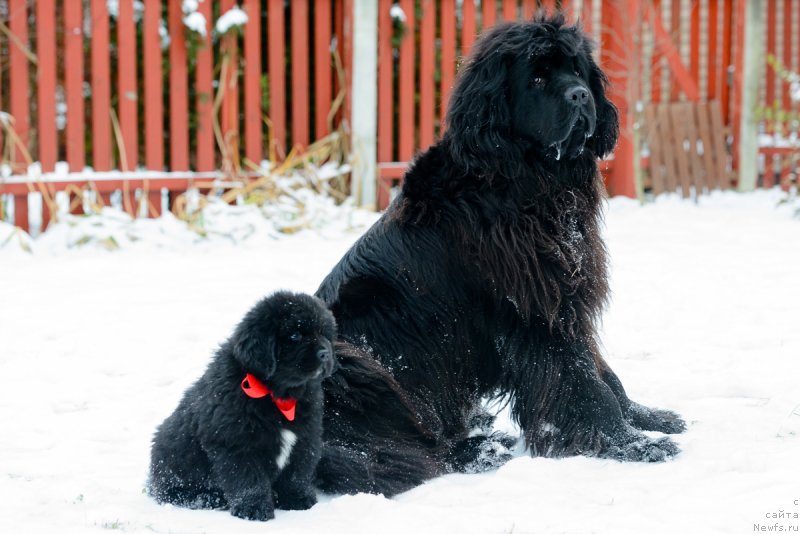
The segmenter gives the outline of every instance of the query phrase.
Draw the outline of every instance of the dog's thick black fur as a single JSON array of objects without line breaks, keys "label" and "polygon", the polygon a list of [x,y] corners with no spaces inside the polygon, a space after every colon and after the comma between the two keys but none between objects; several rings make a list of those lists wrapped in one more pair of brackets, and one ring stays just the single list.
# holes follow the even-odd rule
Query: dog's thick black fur
[{"label": "dog's thick black fur", "polygon": [[477,42],[453,89],[443,139],[418,157],[404,178],[403,190],[383,216],[346,254],[316,292],[335,314],[340,331],[339,371],[326,381],[324,451],[318,470],[319,485],[327,491],[399,493],[445,471],[486,468],[506,460],[503,436],[469,434],[475,425],[491,428],[491,417],[481,411],[481,400],[493,396],[507,397],[531,454],[552,457],[585,455],[631,461],[661,461],[679,452],[670,438],[648,438],[641,429],[673,433],[684,430],[684,422],[673,412],[646,408],[629,400],[620,382],[603,359],[598,348],[597,324],[608,295],[607,255],[600,234],[603,187],[596,160],[612,151],[618,135],[617,111],[606,95],[607,79],[592,58],[592,45],[579,27],[567,25],[561,14],[494,27]]},{"label": "dog's thick black fur", "polygon": [[[265,520],[274,517],[274,506],[285,509],[307,509],[315,504],[314,476],[321,449],[323,399],[321,381],[332,372],[334,364],[332,341],[336,335],[334,317],[320,300],[309,295],[279,292],[262,300],[248,312],[229,340],[222,344],[203,376],[186,392],[178,407],[157,430],[153,441],[148,491],[157,501],[195,508],[229,508],[233,515],[249,519]],[[241,383],[248,373],[262,382],[273,394],[253,399],[244,392]],[[296,399],[294,419],[290,421],[278,408],[275,399]]]}]

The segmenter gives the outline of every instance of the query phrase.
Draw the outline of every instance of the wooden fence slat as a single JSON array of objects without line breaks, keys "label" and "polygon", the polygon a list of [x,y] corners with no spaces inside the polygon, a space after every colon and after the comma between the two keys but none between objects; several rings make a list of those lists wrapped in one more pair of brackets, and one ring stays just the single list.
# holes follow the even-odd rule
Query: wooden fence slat
[{"label": "wooden fence slat", "polygon": [[717,88],[720,83],[719,78],[719,72],[717,59],[718,43],[718,8],[719,2],[713,1],[708,3],[708,26],[707,69],[707,86],[706,97],[708,101],[717,98]]},{"label": "wooden fence slat", "polygon": [[732,26],[733,22],[733,0],[721,0],[723,3],[723,27],[722,50],[722,64],[720,68],[722,75],[720,90],[721,90],[721,102],[725,105],[721,108],[724,124],[729,124],[730,112],[731,108],[730,101],[730,88],[728,72],[732,65],[732,42],[733,30]]},{"label": "wooden fence slat", "polygon": [[37,82],[38,124],[38,154],[41,167],[43,172],[52,172],[57,158],[57,146],[55,113],[56,74],[55,4],[54,0],[37,0],[36,7],[36,51],[38,62]]},{"label": "wooden fence slat", "polygon": [[145,0],[143,43],[144,57],[145,158],[146,166],[148,170],[164,170],[164,145],[163,100],[162,57],[160,29],[161,17],[161,0]]},{"label": "wooden fence slat", "polygon": [[[220,89],[223,93],[222,97],[220,122],[223,140],[226,146],[223,150],[223,154],[227,153],[227,157],[231,157],[233,152],[238,152],[239,142],[238,138],[239,132],[239,92],[238,81],[239,59],[237,31],[233,30],[221,39],[220,53],[223,58],[227,58],[227,68],[225,73],[221,75],[221,84]],[[237,5],[236,0],[220,0],[220,16]]]},{"label": "wooden fence slat", "polygon": [[[343,112],[348,121],[351,116],[352,100],[351,95],[353,64],[353,4],[354,0],[342,0],[342,24],[341,28],[342,42],[342,59],[345,77],[345,89],[347,97],[344,101]],[[413,13],[412,9],[409,13]]]},{"label": "wooden fence slat", "polygon": [[548,13],[552,13],[555,11],[556,7],[556,1],[554,0],[540,0],[540,8],[544,9]]},{"label": "wooden fence slat", "polygon": [[436,8],[437,0],[422,0],[422,13],[420,21],[419,82],[420,107],[419,116],[419,140],[420,148],[425,148],[431,145],[434,140],[435,94],[435,68],[434,64],[436,49],[436,23],[437,19]]},{"label": "wooden fence slat", "polygon": [[188,113],[188,77],[185,29],[182,19],[181,3],[168,0],[168,28],[170,36],[169,57],[169,94],[170,108],[169,112],[170,124],[170,171],[184,171],[189,170]]},{"label": "wooden fence slat", "polygon": [[696,113],[699,135],[702,142],[703,149],[702,160],[703,171],[708,189],[712,190],[719,187],[719,180],[714,159],[714,152],[715,148],[711,132],[711,121],[710,108],[707,102],[697,104]]},{"label": "wooden fence slat", "polygon": [[537,0],[523,0],[522,7],[523,18],[527,20],[533,16],[537,9]]},{"label": "wooden fence slat", "polygon": [[441,56],[440,115],[440,131],[444,131],[449,96],[451,91],[455,75],[456,57],[456,21],[455,0],[441,0]]},{"label": "wooden fence slat", "polygon": [[673,122],[670,113],[670,105],[666,103],[659,103],[657,110],[657,120],[659,127],[660,137],[662,141],[661,145],[662,151],[662,159],[665,170],[666,183],[665,190],[673,193],[677,188],[679,173],[677,167],[677,156],[674,143],[671,141],[674,139],[673,130]]},{"label": "wooden fence slat", "polygon": [[117,54],[118,86],[118,115],[122,139],[122,146],[118,147],[120,152],[120,166],[123,171],[135,170],[138,164],[138,124],[137,53],[136,32],[134,16],[133,0],[120,0],[118,4],[119,8],[119,15],[117,19],[117,28],[118,50]]},{"label": "wooden fence slat", "polygon": [[[4,70],[2,62],[0,62],[0,109],[6,109],[3,103],[3,72]],[[4,145],[3,134],[4,129],[0,127],[0,159],[5,159],[4,151],[5,143]],[[0,193],[0,221],[5,219],[6,215],[4,211],[5,207],[4,200]]]},{"label": "wooden fence slat", "polygon": [[85,122],[84,93],[83,8],[82,3],[64,3],[64,90],[67,107],[66,116],[66,157],[71,172],[81,172],[85,166],[85,135],[84,126]]},{"label": "wooden fence slat", "polygon": [[653,194],[657,195],[662,193],[665,189],[664,170],[662,166],[662,159],[661,154],[663,142],[662,138],[659,133],[660,126],[658,122],[657,111],[657,104],[650,104],[645,107],[645,123],[646,131],[645,133],[650,154],[650,171],[652,190]]},{"label": "wooden fence slat", "polygon": [[[782,62],[787,68],[791,69],[792,65],[792,36],[800,32],[800,28],[793,28],[793,24],[794,20],[793,13],[798,7],[796,0],[784,0],[783,25],[783,55]],[[792,104],[789,83],[782,83],[782,108],[787,111],[792,109]],[[787,130],[791,127],[788,120],[786,126]],[[790,131],[785,131],[787,136]]]},{"label": "wooden fence slat", "polygon": [[91,7],[92,26],[91,39],[92,127],[93,168],[97,171],[106,171],[111,170],[111,156],[113,139],[111,125],[111,77],[109,52],[110,32],[110,24],[106,0],[92,0]]},{"label": "wooden fence slat", "polygon": [[23,194],[14,195],[14,225],[25,231],[29,231],[29,218],[28,197],[27,193]]},{"label": "wooden fence slat", "polygon": [[680,182],[682,195],[685,199],[691,196],[691,189],[692,179],[688,154],[684,147],[684,142],[687,138],[686,131],[685,115],[681,104],[670,104],[668,109],[670,114],[672,129],[674,147],[677,165],[678,175]]},{"label": "wooden fence slat", "polygon": [[462,15],[463,19],[461,37],[461,55],[464,57],[468,55],[476,36],[476,10],[474,0],[464,0]]},{"label": "wooden fence slat", "polygon": [[277,148],[278,152],[286,149],[286,111],[285,104],[286,100],[284,56],[285,52],[284,6],[283,0],[269,0],[268,7],[268,70],[270,90],[270,97],[269,116],[271,124],[271,139],[274,146],[269,149]]},{"label": "wooden fence slat", "polygon": [[249,18],[244,30],[244,111],[243,116],[244,124],[245,154],[246,158],[256,165],[259,165],[263,157],[262,119],[261,68],[261,13],[260,0],[245,0],[242,7]]},{"label": "wooden fence slat", "polygon": [[[662,68],[663,56],[659,48],[653,22],[650,22],[650,30],[652,34],[653,44],[653,51],[651,61],[651,101],[656,102],[661,102],[661,96],[663,73]],[[655,16],[660,18],[661,10],[661,0],[652,0],[653,4],[652,9]]]},{"label": "wooden fence slat", "polygon": [[309,130],[309,80],[308,17],[309,13],[308,0],[296,0],[291,3],[291,58],[292,100],[292,145],[308,146],[310,137]]},{"label": "wooden fence slat", "polygon": [[411,161],[414,150],[415,116],[414,94],[415,90],[414,70],[415,50],[414,42],[415,32],[414,0],[401,0],[400,4],[404,12],[408,15],[406,19],[406,30],[400,45],[399,56],[399,84],[398,91],[399,107],[398,157],[400,161]]},{"label": "wooden fence slat", "polygon": [[[681,0],[673,0],[671,3],[671,15],[669,35],[670,43],[679,43],[681,32]],[[674,68],[669,72],[670,86],[670,101],[679,101],[681,88]],[[678,51],[678,61],[682,61]],[[669,51],[667,53],[669,58]]]},{"label": "wooden fence slat", "polygon": [[[29,144],[30,117],[29,112],[29,62],[24,52],[19,47],[9,43],[9,110],[14,119],[14,130],[21,143],[27,148]],[[8,0],[9,18],[9,29],[23,46],[29,47],[28,30],[28,14],[26,0]],[[26,157],[20,147],[16,146],[13,151],[15,168],[24,172]]]},{"label": "wooden fence slat", "polygon": [[149,204],[148,208],[148,213],[158,218],[162,213],[162,193],[161,188],[156,186],[152,186],[148,183],[146,189],[148,192],[148,202]]},{"label": "wooden fence slat", "polygon": [[577,17],[574,11],[573,0],[561,0],[560,4],[559,9],[565,13],[566,13],[569,18],[569,20],[574,21]]},{"label": "wooden fence slat", "polygon": [[[765,32],[767,41],[767,48],[766,52],[774,55],[776,51],[776,26],[777,4],[776,0],[766,0],[767,18],[767,26],[770,30]],[[775,85],[776,73],[771,67],[767,66],[766,73],[765,96],[764,104],[770,109],[775,103],[776,99]],[[772,123],[767,125],[771,130]]]},{"label": "wooden fence slat", "polygon": [[213,78],[213,52],[211,42],[211,2],[200,2],[198,11],[206,18],[206,32],[203,43],[197,51],[195,72],[196,78],[196,104],[197,118],[196,141],[196,170],[202,172],[210,171],[215,169],[215,143],[213,127],[213,105],[214,101]]},{"label": "wooden fence slat", "polygon": [[315,122],[314,135],[316,139],[320,139],[329,134],[328,117],[330,112],[333,95],[332,86],[331,40],[332,13],[330,1],[314,2],[314,57],[315,79],[314,85],[315,89]]},{"label": "wooden fence slat", "polygon": [[689,66],[691,75],[694,80],[697,87],[700,88],[700,41],[701,19],[701,5],[699,1],[695,1],[690,3],[691,9],[689,22],[690,24],[689,32],[690,36],[690,41]]},{"label": "wooden fence slat", "polygon": [[725,132],[722,109],[720,102],[717,100],[710,102],[711,131],[712,137],[713,151],[715,158],[716,177],[720,188],[724,190],[731,188],[731,183],[730,176],[727,170],[727,158]]},{"label": "wooden fence slat", "polygon": [[502,0],[502,19],[505,21],[513,21],[517,19],[517,4],[516,0]]},{"label": "wooden fence slat", "polygon": [[489,28],[495,24],[496,18],[496,1],[492,0],[481,0],[481,32],[485,32]]},{"label": "wooden fence slat", "polygon": [[394,61],[391,43],[392,23],[390,12],[392,0],[379,0],[379,7],[378,22],[379,42],[378,55],[379,59],[378,66],[378,131],[377,148],[379,164],[394,161],[393,150],[395,146],[393,125],[394,107],[393,82]]},{"label": "wooden fence slat", "polygon": [[581,21],[585,32],[590,35],[594,35],[593,7],[594,0],[583,0],[582,7]]},{"label": "wooden fence slat", "polygon": [[695,187],[696,196],[702,194],[706,185],[702,161],[698,152],[698,130],[696,110],[697,105],[692,103],[685,102],[678,104],[681,108],[688,145],[687,153],[692,182]]}]

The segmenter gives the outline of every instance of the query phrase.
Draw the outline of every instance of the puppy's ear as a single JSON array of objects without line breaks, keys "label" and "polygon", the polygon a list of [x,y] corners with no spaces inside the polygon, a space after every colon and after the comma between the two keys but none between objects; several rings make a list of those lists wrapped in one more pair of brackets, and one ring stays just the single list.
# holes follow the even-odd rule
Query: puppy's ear
[{"label": "puppy's ear", "polygon": [[276,349],[277,345],[274,333],[269,332],[259,328],[240,325],[232,341],[232,348],[235,359],[248,371],[255,371],[267,379],[274,374],[276,367]]},{"label": "puppy's ear", "polygon": [[595,101],[597,120],[594,134],[590,141],[589,146],[597,157],[601,158],[611,153],[615,147],[619,134],[619,123],[617,107],[607,98],[606,93],[608,89],[608,79],[591,57],[591,51],[587,50],[586,54],[589,59],[589,85]]}]

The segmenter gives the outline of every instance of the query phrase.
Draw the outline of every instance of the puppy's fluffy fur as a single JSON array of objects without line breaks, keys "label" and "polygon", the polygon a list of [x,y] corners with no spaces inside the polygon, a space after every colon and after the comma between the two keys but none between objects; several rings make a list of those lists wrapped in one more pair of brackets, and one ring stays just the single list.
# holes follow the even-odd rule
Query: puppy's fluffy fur
[{"label": "puppy's fluffy fur", "polygon": [[[203,376],[186,392],[178,407],[157,430],[153,441],[148,491],[157,501],[195,508],[229,508],[232,515],[248,519],[265,520],[274,517],[274,508],[307,509],[316,503],[313,481],[321,444],[323,399],[320,381],[332,372],[334,364],[332,341],[335,336],[335,322],[332,315],[320,300],[309,295],[280,292],[262,300],[249,311],[228,341],[222,344]],[[243,391],[242,382],[248,372],[273,392],[261,398],[252,398]],[[279,409],[274,399],[296,399],[296,412],[292,422]]]}]

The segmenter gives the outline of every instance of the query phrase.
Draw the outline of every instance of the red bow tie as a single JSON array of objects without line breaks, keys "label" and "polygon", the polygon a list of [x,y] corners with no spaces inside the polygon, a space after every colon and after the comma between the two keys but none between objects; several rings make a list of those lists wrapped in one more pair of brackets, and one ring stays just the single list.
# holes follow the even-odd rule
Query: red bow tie
[{"label": "red bow tie", "polygon": [[[265,384],[248,372],[240,385],[246,395],[252,398],[258,399],[272,394]],[[272,399],[277,407],[287,420],[292,421],[295,419],[296,405],[296,399],[281,399],[273,396]]]}]

